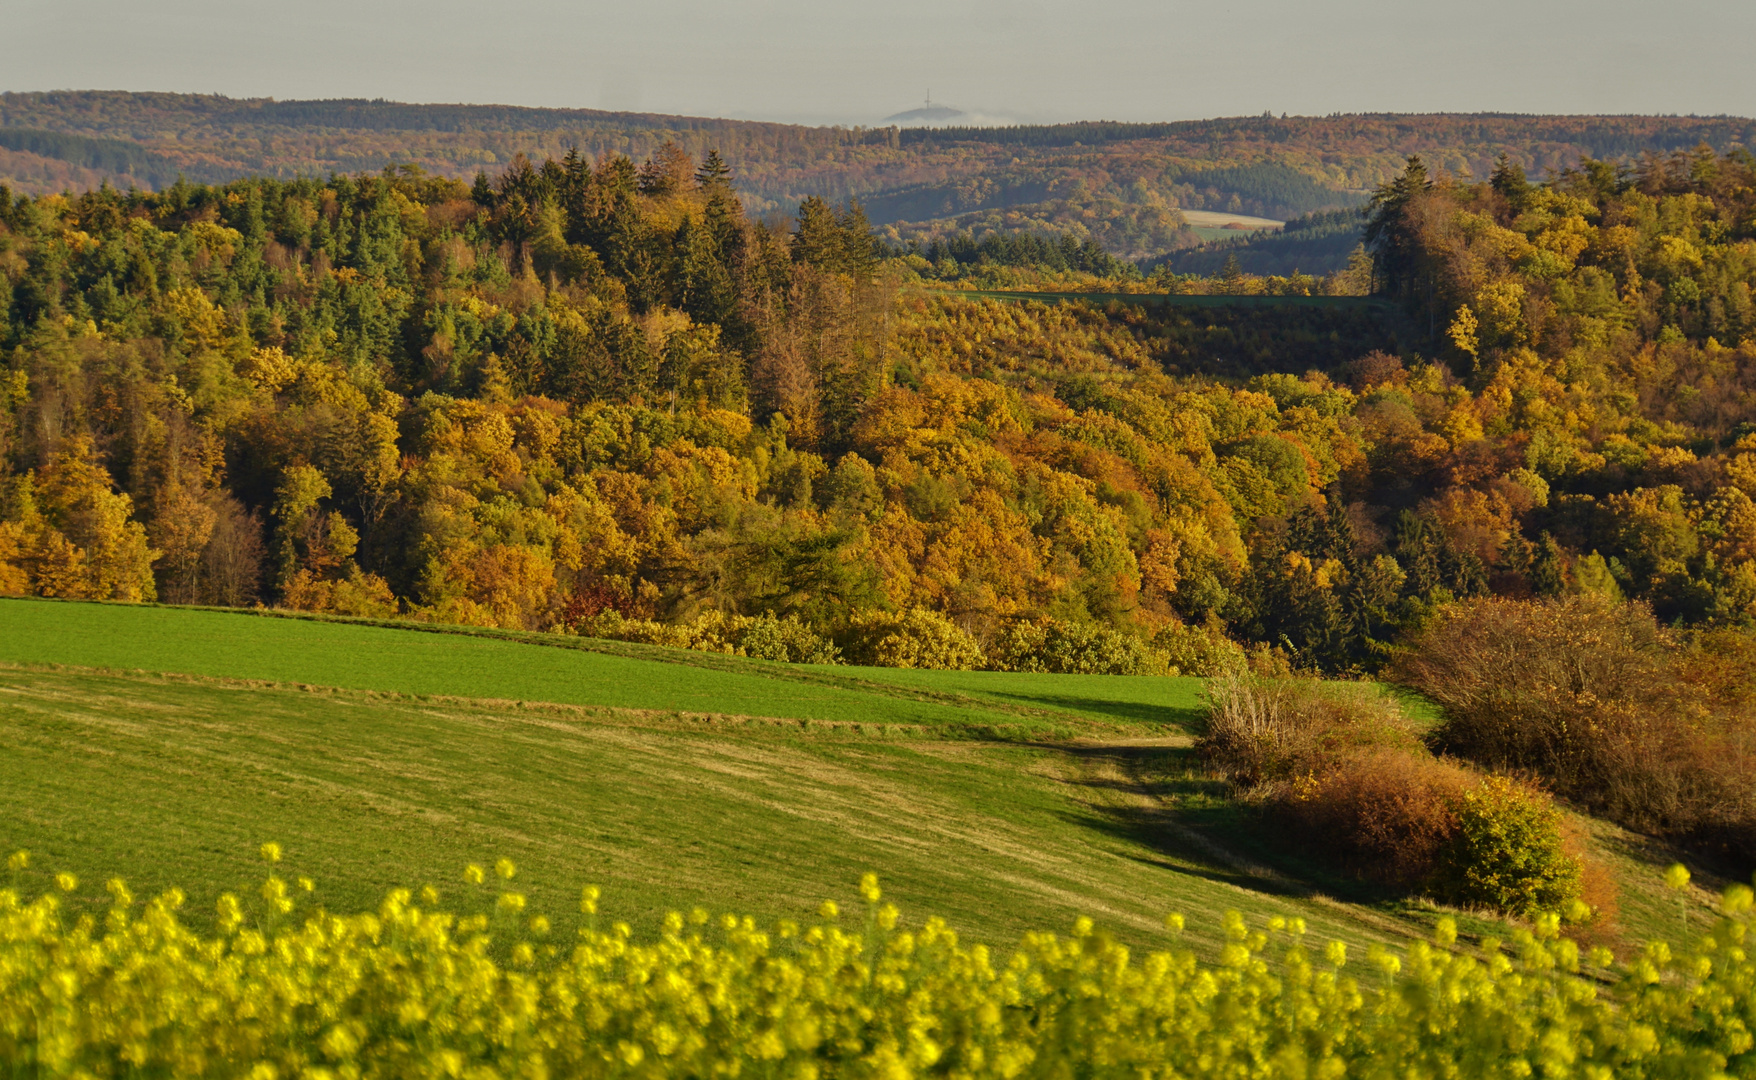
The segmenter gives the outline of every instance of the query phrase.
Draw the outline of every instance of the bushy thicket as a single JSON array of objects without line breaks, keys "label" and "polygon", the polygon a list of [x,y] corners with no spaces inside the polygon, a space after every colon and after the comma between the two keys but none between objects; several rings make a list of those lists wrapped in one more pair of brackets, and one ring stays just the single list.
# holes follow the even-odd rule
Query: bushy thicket
[{"label": "bushy thicket", "polygon": [[690,621],[672,624],[625,618],[611,609],[580,623],[578,631],[589,636],[736,655],[790,663],[838,663],[841,651],[834,643],[821,637],[795,615],[779,618],[771,614],[754,617],[707,612]]},{"label": "bushy thicket", "polygon": [[1199,745],[1208,761],[1247,786],[1284,781],[1329,770],[1339,762],[1375,747],[1413,751],[1420,747],[1396,701],[1374,684],[1295,678],[1262,678],[1234,668],[1206,686],[1207,720]]},{"label": "bushy thicket", "polygon": [[1567,852],[1558,812],[1551,802],[1505,776],[1489,776],[1462,793],[1457,815],[1457,830],[1442,871],[1450,880],[1445,882],[1452,895],[1477,900],[1497,909],[1526,914],[1543,910],[1562,910],[1581,897],[1582,867]]},{"label": "bushy thicket", "polygon": [[[625,617],[610,609],[583,620],[571,629],[583,635],[796,663],[845,663],[886,667],[1083,674],[1160,675],[1177,673],[1164,651],[1136,637],[1110,629],[1043,618],[1004,630],[990,654],[972,634],[940,613],[918,608],[903,612],[862,611],[851,614],[836,641],[818,634],[796,615],[750,617],[710,611],[684,622],[670,623]],[[1217,664],[1215,657],[1230,655],[1199,640],[1184,650],[1194,664]]]},{"label": "bushy thicket", "polygon": [[400,1077],[525,1076],[620,1078],[683,1076],[1062,1078],[1365,1076],[1748,1076],[1756,1072],[1748,1024],[1756,967],[1747,954],[1752,893],[1740,886],[1725,893],[1719,925],[1678,952],[1656,944],[1623,966],[1601,949],[1588,957],[1611,981],[1584,978],[1581,952],[1547,916],[1512,934],[1510,958],[1497,938],[1464,946],[1450,918],[1399,955],[1375,946],[1356,968],[1344,943],[1309,944],[1303,920],[1275,917],[1259,928],[1228,912],[1219,964],[1208,966],[1178,947],[1137,956],[1081,917],[1069,936],[1032,932],[1008,955],[962,941],[939,919],[906,926],[868,875],[864,927],[846,927],[828,902],[817,925],[760,928],[747,916],[671,913],[656,941],[641,944],[625,922],[598,929],[596,889],[581,896],[586,928],[566,942],[509,887],[515,868],[500,864],[506,884],[488,914],[459,916],[442,908],[433,889],[393,891],[376,912],[352,914],[300,908],[298,886],[271,875],[257,904],[222,896],[216,935],[203,938],[182,923],[176,891],[141,903],[117,880],[105,918],[71,917],[61,894],[79,886],[69,874],[43,896],[0,889],[0,1061],[24,1076]]},{"label": "bushy thicket", "polygon": [[996,647],[996,668],[1008,671],[1089,674],[1142,675],[1163,675],[1168,673],[1167,661],[1164,655],[1136,637],[1105,626],[1066,623],[1051,618],[1009,627]]},{"label": "bushy thicket", "polygon": [[1756,771],[1751,768],[1756,729],[1749,698],[1756,660],[1748,637],[1727,633],[1684,642],[1656,623],[1650,608],[1590,596],[1528,602],[1484,598],[1441,611],[1398,664],[1398,675],[1444,708],[1444,721],[1435,734],[1439,746],[1492,768],[1526,770],[1540,776],[1561,795],[1635,829],[1731,847],[1745,857],[1756,855]]},{"label": "bushy thicket", "polygon": [[966,670],[987,667],[987,661],[979,642],[963,628],[939,613],[918,608],[904,613],[864,612],[852,617],[848,633],[848,655],[851,662],[885,667]]},{"label": "bushy thicket", "polygon": [[1320,774],[1310,772],[1292,783],[1276,804],[1277,819],[1346,872],[1387,885],[1442,894],[1440,872],[1451,855],[1459,833],[1459,810],[1464,794],[1477,779],[1464,768],[1405,752],[1372,749],[1334,762]]},{"label": "bushy thicket", "polygon": [[1434,757],[1414,732],[1395,699],[1377,685],[1294,678],[1263,678],[1235,672],[1209,683],[1207,725],[1198,745],[1209,764],[1266,803],[1273,818],[1306,845],[1355,875],[1452,901],[1521,914],[1544,910],[1563,911],[1578,922],[1593,918],[1591,907],[1582,907],[1582,853],[1569,849],[1561,815],[1547,795],[1503,776],[1483,776],[1455,762]]}]

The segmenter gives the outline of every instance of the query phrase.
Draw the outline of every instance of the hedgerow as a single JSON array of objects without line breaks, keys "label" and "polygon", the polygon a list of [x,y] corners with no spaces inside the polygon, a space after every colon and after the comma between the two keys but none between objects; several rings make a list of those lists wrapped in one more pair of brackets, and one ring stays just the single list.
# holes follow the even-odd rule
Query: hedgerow
[{"label": "hedgerow", "polygon": [[103,918],[70,915],[61,894],[78,888],[70,874],[34,900],[0,890],[0,1058],[14,1076],[457,1077],[942,1077],[1702,1077],[1756,1073],[1750,1028],[1756,967],[1745,954],[1753,894],[1740,886],[1725,893],[1720,924],[1680,953],[1658,944],[1619,966],[1601,949],[1584,958],[1551,916],[1470,949],[1448,919],[1400,953],[1371,949],[1358,976],[1343,943],[1310,944],[1302,920],[1275,918],[1256,928],[1229,912],[1218,965],[1175,947],[1138,957],[1082,917],[1068,935],[1029,933],[1009,956],[963,942],[939,919],[908,927],[868,875],[864,926],[849,927],[827,901],[816,925],[760,928],[748,917],[670,914],[654,942],[640,943],[625,922],[599,929],[595,888],[582,894],[583,927],[567,942],[509,886],[515,869],[504,861],[493,914],[462,916],[439,910],[435,892],[391,891],[376,912],[343,915],[297,905],[301,885],[270,875],[256,904],[223,895],[213,936],[198,935],[182,921],[179,891],[139,904],[119,880],[109,884],[115,902]]}]

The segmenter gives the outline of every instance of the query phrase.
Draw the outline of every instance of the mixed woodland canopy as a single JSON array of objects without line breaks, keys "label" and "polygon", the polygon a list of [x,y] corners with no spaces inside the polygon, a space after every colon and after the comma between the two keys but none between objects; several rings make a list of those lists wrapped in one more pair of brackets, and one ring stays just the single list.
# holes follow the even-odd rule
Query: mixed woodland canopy
[{"label": "mixed woodland canopy", "polygon": [[[1377,668],[1390,642],[1452,597],[1592,593],[1647,600],[1665,621],[1691,627],[1750,626],[1756,608],[1756,159],[1707,147],[1620,164],[1591,158],[1535,184],[1509,156],[1474,182],[1413,157],[1375,189],[1364,228],[1372,256],[1327,279],[1253,276],[1234,266],[1204,279],[1111,266],[1076,236],[907,250],[880,244],[860,203],[811,196],[788,221],[749,213],[740,158],[663,143],[650,153],[519,158],[468,183],[409,166],[359,175],[27,196],[0,189],[0,593],[287,607],[628,637],[791,659],[1101,671],[1205,670],[1245,646],[1328,672]],[[1041,288],[1122,294],[1106,302],[985,296],[952,288],[969,264]],[[1124,302],[1153,291],[1207,294],[1195,307]],[[842,131],[848,154],[899,152]],[[956,133],[909,134],[924,146],[957,147]],[[1211,293],[1257,294],[1248,307]]]}]

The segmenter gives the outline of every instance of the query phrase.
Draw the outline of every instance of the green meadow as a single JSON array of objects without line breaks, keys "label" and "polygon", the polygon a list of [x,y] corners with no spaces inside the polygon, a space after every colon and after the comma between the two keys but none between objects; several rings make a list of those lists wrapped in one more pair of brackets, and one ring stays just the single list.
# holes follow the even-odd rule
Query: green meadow
[{"label": "green meadow", "polygon": [[[1362,945],[1424,932],[1438,910],[1332,879],[1275,846],[1271,823],[1249,818],[1199,773],[1188,745],[1199,724],[1199,680],[809,667],[542,635],[456,632],[206,610],[0,600],[0,848],[34,852],[26,889],[65,869],[82,879],[74,903],[101,908],[106,878],[120,874],[138,891],[186,890],[193,918],[207,918],[220,891],[246,889],[262,872],[255,850],[268,839],[285,846],[287,871],[314,879],[317,900],[339,911],[369,908],[390,888],[432,883],[464,910],[489,901],[463,882],[462,867],[512,858],[535,907],[568,922],[581,884],[602,885],[605,912],[650,933],[665,910],[699,906],[772,918],[808,916],[824,897],[852,903],[859,875],[875,869],[902,906],[996,943],[1088,913],[1142,947],[1163,943],[1162,916],[1183,911],[1199,952],[1217,955],[1223,911],[1304,917],[1316,933]],[[1669,927],[1679,909],[1655,887],[1663,861],[1613,830],[1600,837],[1628,881],[1645,882],[1623,906],[1639,926]],[[1492,922],[1464,915],[1465,933],[1492,933]]]}]

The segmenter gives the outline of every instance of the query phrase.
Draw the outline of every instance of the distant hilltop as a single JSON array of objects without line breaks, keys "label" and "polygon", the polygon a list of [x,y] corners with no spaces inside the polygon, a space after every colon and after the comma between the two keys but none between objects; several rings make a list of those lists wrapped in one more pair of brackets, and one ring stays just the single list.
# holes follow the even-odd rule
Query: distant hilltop
[{"label": "distant hilltop", "polygon": [[895,114],[884,119],[883,123],[904,127],[971,126],[973,118],[962,110],[950,106],[929,104],[922,107]]},{"label": "distant hilltop", "polygon": [[[643,160],[673,141],[694,160],[717,150],[747,208],[759,214],[790,211],[811,194],[859,199],[874,226],[895,226],[893,242],[953,230],[1003,228],[1055,232],[1075,228],[1114,255],[1159,257],[1182,251],[1194,240],[1231,241],[1249,229],[1224,229],[1229,221],[1255,225],[1355,207],[1417,154],[1454,175],[1488,176],[1502,152],[1533,177],[1557,173],[1588,157],[1629,163],[1648,153],[1756,147],[1756,120],[1736,117],[1532,116],[1481,114],[1258,116],[1158,122],[1026,123],[971,84],[962,108],[899,91],[915,107],[871,124],[829,127],[593,110],[359,100],[276,101],[204,95],[108,91],[0,92],[0,184],[14,195],[134,187],[162,190],[177,182],[224,183],[249,175],[281,179],[369,173],[408,165],[470,184],[479,171],[493,181],[520,153],[537,162],[576,150],[592,163],[617,153]],[[1310,229],[1276,239],[1303,270],[1312,271]],[[1354,222],[1339,222],[1323,235],[1348,257]],[[1269,236],[1236,253],[1247,269]]]}]

